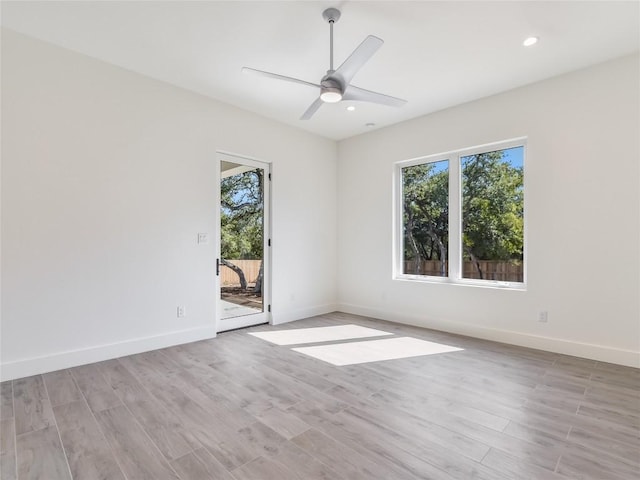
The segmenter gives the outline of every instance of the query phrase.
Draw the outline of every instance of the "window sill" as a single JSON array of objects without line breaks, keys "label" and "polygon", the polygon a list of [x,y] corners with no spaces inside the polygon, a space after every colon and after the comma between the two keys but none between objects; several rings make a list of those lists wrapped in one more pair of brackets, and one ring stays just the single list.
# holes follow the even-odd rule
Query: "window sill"
[{"label": "window sill", "polygon": [[527,291],[526,283],[504,282],[484,280],[460,279],[453,279],[446,277],[407,275],[401,274],[403,275],[394,275],[393,280],[397,281],[436,284],[443,284],[457,286],[486,288],[504,290],[523,291]]}]

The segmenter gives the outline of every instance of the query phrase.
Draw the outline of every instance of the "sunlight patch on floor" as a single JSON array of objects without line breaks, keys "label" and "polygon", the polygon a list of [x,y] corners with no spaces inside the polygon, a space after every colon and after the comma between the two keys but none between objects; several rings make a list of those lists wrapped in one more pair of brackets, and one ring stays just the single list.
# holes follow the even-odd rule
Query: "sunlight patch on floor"
[{"label": "sunlight patch on floor", "polygon": [[366,341],[293,348],[293,350],[326,362],[339,366],[405,358],[419,356],[458,351],[463,349],[447,345],[406,337]]},{"label": "sunlight patch on floor", "polygon": [[346,325],[320,327],[262,332],[249,332],[249,334],[275,344],[280,345],[288,345],[314,343],[372,337],[381,336],[392,335],[392,333],[356,325],[350,324]]}]

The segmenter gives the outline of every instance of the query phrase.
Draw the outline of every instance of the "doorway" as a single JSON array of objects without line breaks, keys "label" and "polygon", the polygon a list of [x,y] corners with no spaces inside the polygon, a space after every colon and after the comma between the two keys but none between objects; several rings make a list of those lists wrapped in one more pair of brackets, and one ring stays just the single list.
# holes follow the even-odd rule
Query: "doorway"
[{"label": "doorway", "polygon": [[218,153],[220,180],[218,187],[219,197],[218,215],[219,225],[218,253],[216,261],[218,318],[217,331],[220,332],[270,322],[269,294],[270,290],[270,221],[270,164],[226,153]]}]

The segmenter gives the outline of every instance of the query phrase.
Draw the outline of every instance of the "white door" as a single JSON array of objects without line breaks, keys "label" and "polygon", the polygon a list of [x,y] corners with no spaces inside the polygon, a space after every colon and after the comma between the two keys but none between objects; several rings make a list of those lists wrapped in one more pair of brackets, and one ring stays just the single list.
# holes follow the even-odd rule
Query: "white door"
[{"label": "white door", "polygon": [[220,180],[218,187],[219,197],[218,213],[219,237],[216,264],[217,286],[217,332],[270,322],[270,234],[269,230],[270,182],[270,164],[226,153],[218,153]]}]

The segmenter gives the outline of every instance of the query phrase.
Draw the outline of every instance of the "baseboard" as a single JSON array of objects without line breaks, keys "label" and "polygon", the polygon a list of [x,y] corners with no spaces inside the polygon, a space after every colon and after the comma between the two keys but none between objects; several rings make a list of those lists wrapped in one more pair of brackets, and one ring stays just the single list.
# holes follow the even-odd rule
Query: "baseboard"
[{"label": "baseboard", "polygon": [[[478,326],[464,323],[440,321],[419,316],[403,314],[349,304],[327,304],[313,307],[274,313],[272,323],[276,325],[337,311],[370,317],[383,320],[442,331],[531,348],[639,368],[640,364],[640,352],[558,339]],[[0,381],[5,381],[101,361],[191,342],[213,338],[216,334],[214,327],[200,327],[166,334],[101,345],[77,350],[62,352],[0,364]]]},{"label": "baseboard", "polygon": [[420,316],[392,312],[349,304],[339,304],[336,309],[342,312],[370,317],[383,320],[431,329],[530,348],[622,365],[640,368],[640,352],[620,349],[599,345],[575,342],[565,340],[485,327],[464,323],[444,321],[431,319]]},{"label": "baseboard", "polygon": [[337,306],[334,304],[326,304],[302,309],[283,311],[285,312],[272,312],[272,324],[277,325],[324,314],[330,313],[337,310]]},{"label": "baseboard", "polygon": [[0,365],[0,380],[5,381],[49,372],[110,359],[144,352],[176,345],[212,338],[216,336],[215,327],[201,327],[154,336],[95,346],[83,349],[62,352],[44,356],[18,360]]}]

